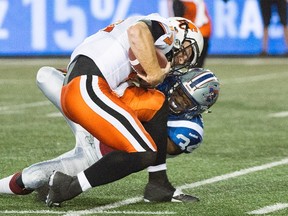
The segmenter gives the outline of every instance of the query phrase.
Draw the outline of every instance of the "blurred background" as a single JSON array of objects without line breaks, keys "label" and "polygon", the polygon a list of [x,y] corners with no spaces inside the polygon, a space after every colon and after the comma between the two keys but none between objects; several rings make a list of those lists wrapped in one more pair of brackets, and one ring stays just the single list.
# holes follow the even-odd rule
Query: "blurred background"
[{"label": "blurred background", "polygon": [[[87,37],[102,28],[118,20],[124,19],[128,16],[139,14],[144,15],[151,13],[158,13],[165,17],[171,16],[171,0],[0,0],[0,57],[23,56],[69,56],[75,47]],[[206,0],[206,5],[212,21],[212,32],[208,54],[211,56],[228,55],[247,56],[259,55],[261,51],[261,42],[263,35],[263,24],[258,0],[231,0],[227,1],[219,0]],[[269,27],[269,44],[268,53],[272,55],[284,55],[287,51],[285,46],[283,30],[275,6],[272,10],[271,24]]]},{"label": "blurred background", "polygon": [[[193,215],[202,216],[242,216],[254,210],[275,204],[287,204],[288,142],[287,136],[288,120],[287,84],[288,74],[287,48],[285,44],[283,28],[280,22],[276,6],[272,8],[272,15],[269,27],[268,55],[273,58],[262,58],[262,42],[264,29],[259,0],[205,0],[212,27],[208,51],[207,68],[216,73],[221,83],[221,95],[212,110],[212,114],[203,114],[205,125],[205,138],[200,148],[191,155],[186,154],[167,161],[172,182],[175,186],[186,186],[185,192],[199,196],[202,200],[196,205],[188,205],[146,204],[142,202],[103,212],[104,206],[112,207],[134,197],[138,199],[143,192],[147,172],[143,171],[111,184],[89,191],[58,210],[47,210],[42,203],[36,202],[36,195],[15,197],[0,195],[0,215],[35,215],[76,214],[82,212],[100,214],[92,210],[99,209],[104,214],[115,215],[116,210],[125,210],[116,215],[145,212],[166,214],[162,210],[173,212],[179,216]],[[52,158],[74,147],[74,137],[59,111],[49,102],[37,87],[35,80],[38,69],[44,65],[60,68],[65,68],[69,60],[68,58],[76,46],[88,36],[114,22],[136,14],[144,15],[157,12],[166,18],[173,13],[171,0],[0,0],[0,150],[1,178],[38,161]],[[288,216],[288,208],[280,210],[269,215]],[[278,163],[277,167],[264,170],[254,169],[259,166],[269,168],[268,164]],[[243,170],[259,171],[244,176],[236,176]],[[232,179],[226,179],[227,175],[236,174]],[[203,0],[194,0],[199,4]]]}]

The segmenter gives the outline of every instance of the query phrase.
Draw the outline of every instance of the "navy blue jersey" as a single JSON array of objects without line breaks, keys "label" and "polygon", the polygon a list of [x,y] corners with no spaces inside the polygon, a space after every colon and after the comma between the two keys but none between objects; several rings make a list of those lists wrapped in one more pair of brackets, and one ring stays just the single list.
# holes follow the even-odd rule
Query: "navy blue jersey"
[{"label": "navy blue jersey", "polygon": [[[168,136],[171,141],[179,147],[182,151],[186,153],[190,153],[200,145],[203,139],[204,130],[203,120],[201,114],[192,116],[187,113],[179,115],[174,114],[170,113],[168,117]],[[171,76],[166,78],[163,83],[158,86],[158,90],[162,91],[166,97],[169,97],[169,90],[174,83],[176,78]]]},{"label": "navy blue jersey", "polygon": [[202,141],[204,132],[203,120],[201,115],[197,115],[192,118],[186,119],[184,115],[179,116],[173,115],[169,115],[168,120],[168,136],[170,140],[180,148],[183,152],[187,153],[191,153],[194,149],[198,148]]}]

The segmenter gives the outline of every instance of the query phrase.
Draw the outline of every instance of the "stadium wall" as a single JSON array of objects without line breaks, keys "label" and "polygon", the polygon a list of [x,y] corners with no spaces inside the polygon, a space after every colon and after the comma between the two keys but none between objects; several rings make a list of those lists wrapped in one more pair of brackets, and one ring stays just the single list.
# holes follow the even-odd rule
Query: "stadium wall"
[{"label": "stadium wall", "polygon": [[[0,56],[4,57],[11,56],[65,56],[70,55],[74,48],[86,37],[116,21],[132,15],[143,15],[156,12],[166,17],[169,16],[169,0],[0,0]],[[260,53],[261,49],[261,41],[263,33],[263,26],[258,3],[258,0],[230,0],[226,3],[221,0],[206,0],[209,12],[213,22],[213,33],[211,39],[211,45],[209,51],[209,55],[254,55]],[[271,25],[269,31],[270,36],[269,43],[269,52],[272,54],[281,54],[285,52],[283,33],[276,10],[274,9]]]}]

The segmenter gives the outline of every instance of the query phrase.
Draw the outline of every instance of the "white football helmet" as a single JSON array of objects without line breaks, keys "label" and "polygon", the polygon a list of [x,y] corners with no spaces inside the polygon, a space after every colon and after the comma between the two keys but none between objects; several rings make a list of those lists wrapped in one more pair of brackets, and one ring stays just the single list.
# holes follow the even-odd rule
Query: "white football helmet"
[{"label": "white football helmet", "polygon": [[217,78],[214,73],[207,69],[199,68],[191,68],[185,73],[179,76],[176,76],[176,80],[173,81],[174,83],[170,88],[168,95],[168,99],[170,111],[175,114],[178,115],[184,114],[187,117],[191,116],[191,118],[195,115],[200,114],[207,110],[217,101],[219,94],[220,88],[220,84]]},{"label": "white football helmet", "polygon": [[[197,62],[197,61],[201,54],[203,49],[203,43],[204,45],[203,37],[199,29],[194,23],[187,19],[182,17],[170,17],[168,19],[171,25],[174,29],[176,33],[175,32],[175,37],[172,56],[172,65],[174,69],[175,70],[186,67],[186,69],[188,69],[194,66]],[[176,65],[173,62],[174,57],[179,53],[185,51],[184,50],[191,46],[193,51],[193,52],[189,60],[183,65]],[[184,48],[183,45],[184,41],[188,41],[192,44],[189,46]]]}]

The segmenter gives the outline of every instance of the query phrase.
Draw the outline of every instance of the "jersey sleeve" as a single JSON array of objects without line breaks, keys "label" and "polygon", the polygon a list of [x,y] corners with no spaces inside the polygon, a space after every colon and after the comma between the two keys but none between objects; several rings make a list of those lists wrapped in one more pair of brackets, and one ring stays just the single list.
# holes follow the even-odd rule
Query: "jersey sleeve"
[{"label": "jersey sleeve", "polygon": [[194,150],[199,147],[202,142],[204,133],[203,122],[201,115],[198,115],[189,120],[183,119],[168,119],[168,135],[171,140],[176,145],[185,153],[190,153]]},{"label": "jersey sleeve", "polygon": [[171,51],[174,44],[174,40],[175,34],[174,30],[171,27],[167,19],[162,17],[157,14],[150,14],[139,21],[145,22],[149,28],[154,39],[154,44],[158,49],[162,50],[163,53],[166,54],[170,51]]}]

